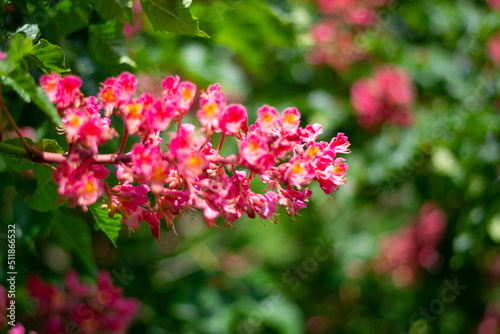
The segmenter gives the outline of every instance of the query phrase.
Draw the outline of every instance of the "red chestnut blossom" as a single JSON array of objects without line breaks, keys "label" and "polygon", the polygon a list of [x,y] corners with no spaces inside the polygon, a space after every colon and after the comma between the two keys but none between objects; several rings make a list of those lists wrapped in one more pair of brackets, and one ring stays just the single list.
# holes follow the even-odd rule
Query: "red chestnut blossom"
[{"label": "red chestnut blossom", "polygon": [[369,57],[365,50],[354,42],[357,38],[363,32],[362,28],[372,26],[377,22],[378,18],[377,10],[381,7],[389,4],[392,0],[317,0],[318,6],[323,17],[321,22],[311,27],[310,34],[314,42],[314,48],[309,51],[306,57],[307,61],[314,65],[325,64],[340,72],[346,71],[353,63],[365,60]]},{"label": "red chestnut blossom", "polygon": [[248,130],[247,120],[248,122],[247,112],[245,107],[239,104],[233,104],[226,107],[221,117],[219,124],[223,134],[230,136],[239,136],[241,131],[247,134]]},{"label": "red chestnut blossom", "polygon": [[477,334],[495,334],[499,332],[500,328],[500,305],[496,302],[492,302],[487,308],[484,316],[479,326],[478,327]]},{"label": "red chestnut blossom", "polygon": [[329,19],[311,27],[310,33],[315,44],[314,48],[310,50],[306,56],[307,61],[314,65],[325,64],[331,67],[338,72],[343,72],[347,70],[352,63],[358,62],[367,59],[367,55],[365,51],[354,43],[356,35],[349,29],[345,28],[343,24],[334,20]]},{"label": "red chestnut blossom", "polygon": [[88,205],[95,203],[99,197],[103,194],[105,187],[104,179],[108,176],[109,171],[101,165],[93,165],[94,159],[91,157],[87,157],[82,162],[77,154],[70,154],[67,160],[59,165],[54,173],[54,179],[59,186],[58,191],[63,198],[69,198],[69,204],[72,206],[79,205],[86,211]]},{"label": "red chestnut blossom", "polygon": [[258,116],[256,124],[261,131],[267,133],[272,132],[275,128],[279,118],[279,114],[275,108],[265,105],[257,110]]},{"label": "red chestnut blossom", "polygon": [[388,121],[400,126],[409,126],[412,122],[412,110],[415,99],[415,88],[412,82],[411,77],[407,71],[400,68],[382,67],[375,72],[372,78],[357,81],[351,88],[351,100],[354,110],[358,117],[358,121],[363,127],[370,128],[376,127],[383,122]]},{"label": "red chestnut blossom", "polygon": [[[346,181],[347,163],[335,155],[348,153],[349,142],[342,132],[330,142],[317,140],[323,129],[319,124],[300,126],[301,114],[295,107],[286,108],[281,114],[273,107],[265,105],[258,110],[257,121],[249,126],[246,108],[239,104],[226,105],[226,98],[217,83],[201,93],[197,115],[202,127],[199,133],[193,124],[182,123],[182,118],[189,110],[195,98],[196,86],[175,76],[169,76],[163,82],[163,91],[160,100],[147,93],[133,99],[137,81],[130,73],[123,73],[119,77],[106,79],[97,97],[83,97],[80,92],[74,99],[79,102],[60,109],[63,119],[63,126],[70,149],[63,162],[59,164],[54,174],[60,196],[68,199],[70,205],[81,205],[84,210],[102,196],[107,203],[101,206],[112,216],[121,213],[121,222],[134,231],[138,230],[142,221],[148,222],[154,238],[159,239],[160,223],[164,222],[173,229],[174,218],[186,210],[201,209],[207,224],[212,227],[220,216],[228,227],[244,214],[252,218],[258,216],[262,219],[274,220],[279,205],[284,206],[288,214],[292,217],[305,207],[311,193],[307,186],[317,180],[325,193],[330,194]],[[109,186],[105,181],[109,170],[96,163],[99,157],[99,147],[117,134],[111,126],[111,113],[122,119],[126,128],[116,166],[118,185]],[[220,156],[220,149],[227,137],[236,137],[239,151],[235,155]],[[50,92],[60,90],[59,84],[64,80],[53,75],[41,77],[42,87]],[[258,174],[267,187],[265,194],[257,194],[251,190],[250,183]],[[123,153],[124,141],[131,135],[139,137],[129,153]],[[221,131],[222,137],[217,150],[212,147],[211,135]],[[172,123],[178,125],[174,131],[166,132]]]},{"label": "red chestnut blossom", "polygon": [[489,7],[493,10],[500,10],[500,0],[488,0],[486,1]]},{"label": "red chestnut blossom", "polygon": [[487,45],[487,52],[489,56],[495,63],[495,64],[500,65],[500,32],[499,32],[488,40]]},{"label": "red chestnut blossom", "polygon": [[219,84],[214,84],[209,87],[206,92],[202,92],[200,99],[200,108],[197,113],[197,116],[199,121],[203,127],[203,129],[209,133],[213,132],[220,132],[219,124],[219,120],[221,116],[225,109],[226,103],[226,98],[224,94],[220,91],[221,88]]},{"label": "red chestnut blossom", "polygon": [[443,211],[438,208],[433,202],[427,202],[421,207],[419,219],[416,224],[405,226],[399,229],[396,234],[385,237],[380,243],[380,255],[375,259],[373,264],[376,272],[381,273],[391,273],[393,280],[396,285],[404,286],[411,285],[416,279],[422,267],[432,271],[437,265],[438,267],[441,256],[438,252],[437,248],[445,233],[446,229],[446,217]]},{"label": "red chestnut blossom", "polygon": [[[36,319],[27,322],[41,334],[58,333],[64,333],[68,326],[77,326],[80,333],[125,333],[136,315],[140,304],[136,299],[124,298],[121,289],[113,285],[110,274],[102,270],[98,276],[95,287],[79,280],[76,272],[71,272],[66,275],[63,289],[52,283],[46,283],[37,276],[28,277],[27,286],[30,296],[37,300],[38,304]],[[20,329],[20,333],[25,332]]]}]

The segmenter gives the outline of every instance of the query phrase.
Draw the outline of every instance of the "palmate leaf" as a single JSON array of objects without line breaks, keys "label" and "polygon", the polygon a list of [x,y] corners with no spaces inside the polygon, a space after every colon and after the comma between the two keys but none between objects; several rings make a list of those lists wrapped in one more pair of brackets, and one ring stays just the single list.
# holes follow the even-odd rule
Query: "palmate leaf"
[{"label": "palmate leaf", "polygon": [[[4,149],[4,151],[0,152],[0,156],[4,158],[8,166],[15,172],[23,172],[31,169],[37,165],[36,163],[28,159],[17,156],[13,154],[6,153]],[[3,144],[14,146],[23,150],[25,150],[20,138],[15,138],[3,141]],[[33,141],[29,138],[25,137],[25,139],[29,145],[33,145]]]},{"label": "palmate leaf", "polygon": [[141,0],[141,6],[148,17],[155,31],[167,32],[171,33],[197,36],[206,38],[210,38],[206,33],[199,29],[199,23],[197,18],[193,16],[188,6],[185,6],[181,0]]},{"label": "palmate leaf", "polygon": [[129,56],[125,40],[123,34],[123,24],[117,20],[112,21],[108,21],[102,24],[92,25],[89,26],[89,32],[90,36],[89,41],[89,49],[94,59],[103,64],[110,65],[127,64],[134,68],[136,65],[135,63]]},{"label": "palmate leaf", "polygon": [[57,192],[58,187],[53,178],[53,171],[46,166],[41,165],[37,164],[33,169],[36,178],[37,184],[35,192],[30,196],[26,200],[27,205],[32,209],[42,212],[52,211],[58,209],[61,204],[58,201],[59,197],[58,190]]},{"label": "palmate leaf", "polygon": [[33,148],[38,151],[52,152],[55,153],[64,153],[64,152],[63,148],[59,145],[57,141],[53,139],[42,139],[44,140],[40,141],[33,145]]},{"label": "palmate leaf", "polygon": [[121,222],[122,216],[119,214],[115,214],[113,218],[108,217],[108,210],[102,209],[99,204],[95,204],[88,206],[95,220],[95,230],[102,230],[110,240],[116,248],[116,243],[121,227]]},{"label": "palmate leaf", "polygon": [[46,73],[54,72],[59,73],[64,73],[70,71],[66,68],[65,61],[65,55],[62,49],[58,46],[50,43],[45,39],[41,39],[38,43],[33,46],[28,56],[25,58],[28,63],[32,67],[36,66],[43,70]]},{"label": "palmate leaf", "polygon": [[2,79],[2,83],[14,89],[19,96],[27,103],[32,102],[44,112],[57,125],[61,124],[61,119],[53,103],[51,103],[44,91],[37,85],[34,79],[25,69],[18,67],[7,76],[5,77],[0,77]]},{"label": "palmate leaf", "polygon": [[[22,172],[32,170],[36,178],[37,186],[33,194],[26,198],[26,202],[29,207],[35,210],[43,212],[51,211],[56,209],[61,205],[58,201],[59,197],[57,190],[57,186],[53,178],[51,169],[46,166],[36,163],[28,159],[4,152],[0,152],[0,156],[4,158],[8,166],[15,172]],[[21,148],[24,150],[24,146],[19,138],[15,138],[13,139],[4,141],[5,144]],[[50,141],[47,141],[45,147],[53,147],[54,144]],[[29,145],[33,146],[33,142],[29,138],[25,138]]]},{"label": "palmate leaf", "polygon": [[103,18],[111,20],[117,18],[127,22],[133,24],[132,6],[133,2],[129,0],[93,0],[94,5],[96,10]]},{"label": "palmate leaf", "polygon": [[63,248],[76,254],[80,259],[87,269],[89,273],[94,273],[97,269],[92,250],[91,234],[89,226],[79,217],[75,215],[67,213],[63,213],[55,216],[52,225],[58,240],[59,245]]}]

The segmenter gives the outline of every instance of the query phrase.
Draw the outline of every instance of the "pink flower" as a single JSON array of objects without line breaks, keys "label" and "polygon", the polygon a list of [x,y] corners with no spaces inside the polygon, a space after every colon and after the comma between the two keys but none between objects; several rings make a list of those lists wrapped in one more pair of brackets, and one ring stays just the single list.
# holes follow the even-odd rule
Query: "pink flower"
[{"label": "pink flower", "polygon": [[288,108],[283,111],[282,114],[281,121],[282,131],[287,134],[295,134],[299,128],[301,115],[300,114],[296,108],[292,107],[293,108]]},{"label": "pink flower", "polygon": [[384,67],[377,70],[372,78],[356,82],[351,88],[351,99],[353,107],[358,117],[358,122],[363,126],[369,128],[375,127],[386,121],[394,123],[400,126],[406,126],[410,124],[412,120],[412,111],[415,98],[415,88],[408,73],[404,69],[387,67]]},{"label": "pink flower", "polygon": [[176,109],[174,105],[170,103],[168,103],[163,107],[161,101],[156,101],[149,110],[148,121],[148,126],[150,130],[155,131],[163,131],[168,129],[175,114]]},{"label": "pink flower", "polygon": [[500,0],[488,0],[486,1],[489,7],[493,10],[500,10]]},{"label": "pink flower", "polygon": [[500,32],[490,38],[487,43],[487,52],[490,58],[494,61],[496,65],[500,65]]},{"label": "pink flower", "polygon": [[68,75],[61,79],[58,84],[57,101],[58,108],[64,108],[74,104],[76,99],[81,95],[80,89],[82,82],[80,78],[76,76],[72,75]]},{"label": "pink flower", "polygon": [[231,104],[226,107],[222,116],[220,120],[219,125],[222,131],[226,135],[231,136],[235,136],[240,135],[240,130],[247,134],[248,130],[247,120],[248,122],[247,112],[245,107],[239,104]]},{"label": "pink flower", "polygon": [[216,84],[209,86],[206,92],[203,92],[200,97],[200,108],[197,113],[198,119],[203,128],[208,130],[208,132],[212,131],[216,132],[220,131],[219,126],[219,120],[225,108],[226,104],[226,98],[224,94],[220,91],[221,88],[219,84]]},{"label": "pink flower", "polygon": [[382,273],[391,273],[394,283],[400,286],[408,286],[415,282],[422,268],[429,270],[435,270],[442,258],[438,251],[438,247],[440,242],[444,236],[446,225],[446,218],[443,212],[432,202],[425,202],[421,209],[418,221],[414,224],[408,225],[397,230],[395,234],[384,237],[380,242],[380,255],[374,259],[373,264],[375,271]]},{"label": "pink flower", "polygon": [[194,99],[196,92],[196,85],[193,83],[188,81],[185,81],[181,82],[178,88],[179,93],[179,97],[176,105],[178,110],[183,114],[187,113],[189,110],[194,100]]},{"label": "pink flower", "polygon": [[68,160],[59,164],[53,175],[56,183],[58,184],[58,193],[64,198],[68,198],[70,206],[80,205],[86,211],[88,205],[95,203],[99,196],[103,194],[105,185],[104,180],[108,175],[108,171],[103,166],[93,165],[94,160],[90,157],[80,162],[77,154],[70,154]]},{"label": "pink flower", "polygon": [[326,194],[329,194],[336,190],[338,187],[346,182],[345,176],[347,171],[348,165],[344,163],[344,158],[337,158],[332,166],[331,164],[323,170],[317,170],[316,173],[320,186]]},{"label": "pink flower", "polygon": [[78,100],[81,96],[80,88],[82,84],[81,78],[73,75],[69,75],[61,78],[58,74],[54,73],[49,75],[43,75],[40,79],[40,86],[47,94],[50,101],[56,104],[59,109],[63,109],[72,106],[78,107],[80,102]]},{"label": "pink flower", "polygon": [[255,132],[250,132],[245,138],[239,142],[239,152],[241,158],[244,162],[246,166],[253,170],[260,171],[265,171],[275,164],[275,157],[270,153],[270,149],[268,145],[266,140],[259,134]]},{"label": "pink flower", "polygon": [[368,26],[374,23],[377,17],[376,13],[372,9],[360,7],[356,7],[358,8],[353,8],[347,11],[346,12],[345,19],[348,24],[355,26]]},{"label": "pink flower", "polygon": [[135,144],[132,149],[132,161],[134,165],[134,173],[145,176],[151,176],[154,170],[154,167],[162,162],[162,154],[160,146],[157,145],[153,146],[146,146],[142,144]]},{"label": "pink flower", "polygon": [[312,179],[315,177],[314,170],[310,164],[305,161],[298,159],[293,159],[288,163],[286,165],[286,170],[284,173],[284,180],[290,184],[297,187],[299,190],[304,185],[309,184]]},{"label": "pink flower", "polygon": [[[20,323],[15,323],[17,324],[6,333],[9,334],[25,334],[25,330],[24,326]],[[34,331],[29,331],[29,334],[36,334],[36,332]]]},{"label": "pink flower", "polygon": [[131,101],[136,90],[137,86],[137,78],[133,75],[127,72],[123,72],[117,79],[116,83],[119,99],[122,103],[126,103]]},{"label": "pink flower", "polygon": [[61,76],[56,73],[51,73],[53,74],[46,75],[42,75],[40,79],[40,85],[47,95],[49,99],[52,103],[57,103],[58,101],[59,82],[61,81]]},{"label": "pink flower", "polygon": [[162,93],[163,99],[166,104],[170,104],[176,107],[176,112],[175,116],[182,116],[186,114],[189,110],[194,100],[195,95],[196,91],[196,86],[192,82],[186,81],[180,82],[179,76],[169,76],[163,81],[162,85],[164,89]]},{"label": "pink flower", "polygon": [[79,282],[77,276],[74,272],[69,273],[65,279],[64,288],[60,288],[54,284],[44,282],[37,276],[29,276],[27,283],[29,293],[39,304],[34,322],[38,327],[42,328],[41,333],[63,333],[70,326],[77,326],[81,334],[101,333],[125,333],[136,315],[140,304],[136,299],[125,298],[121,289],[113,285],[110,273],[102,271],[98,274],[96,286],[91,286],[83,282]]},{"label": "pink flower", "polygon": [[250,198],[251,199],[253,208],[262,219],[268,219],[274,216],[274,215],[277,210],[278,200],[278,196],[274,191],[269,191],[263,195],[259,194],[251,193]]},{"label": "pink flower", "polygon": [[265,105],[257,110],[258,116],[256,123],[261,131],[265,133],[269,133],[274,130],[279,119],[279,115],[276,109],[267,105]]}]

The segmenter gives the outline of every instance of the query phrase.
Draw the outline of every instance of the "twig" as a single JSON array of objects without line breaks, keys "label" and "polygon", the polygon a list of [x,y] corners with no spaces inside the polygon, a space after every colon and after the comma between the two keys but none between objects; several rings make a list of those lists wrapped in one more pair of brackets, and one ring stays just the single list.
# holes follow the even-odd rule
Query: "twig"
[{"label": "twig", "polygon": [[117,153],[118,155],[122,154],[125,147],[126,142],[128,137],[128,129],[126,126],[125,128],[121,144],[118,152]]},{"label": "twig", "polygon": [[24,146],[29,157],[31,158],[34,151],[34,150],[28,143],[25,139],[16,123],[12,117],[9,111],[4,102],[2,94],[2,85],[0,85],[0,104],[5,114],[11,125],[14,129],[18,135]]}]

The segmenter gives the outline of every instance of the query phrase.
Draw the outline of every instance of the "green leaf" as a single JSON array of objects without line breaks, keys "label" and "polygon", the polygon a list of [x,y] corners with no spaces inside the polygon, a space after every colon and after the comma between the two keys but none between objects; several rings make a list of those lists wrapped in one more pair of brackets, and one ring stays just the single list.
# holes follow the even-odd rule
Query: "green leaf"
[{"label": "green leaf", "polygon": [[178,34],[191,35],[207,38],[210,38],[206,33],[199,29],[199,23],[197,18],[193,16],[188,6],[185,6],[181,0],[141,0],[141,6],[152,24],[155,31],[169,32]]},{"label": "green leaf", "polygon": [[[9,167],[15,172],[23,172],[34,168],[37,164],[32,161],[28,159],[24,158],[11,154],[3,152],[0,152],[0,154],[5,160]],[[24,146],[20,138],[16,137],[16,138],[4,141],[3,144],[8,144],[25,150]],[[25,137],[25,140],[29,143],[27,144],[33,145],[33,141],[29,138]]]},{"label": "green leaf", "polygon": [[12,87],[24,101],[28,103],[32,101],[37,106],[57,125],[61,124],[61,119],[54,104],[50,102],[44,91],[36,84],[34,79],[25,69],[18,67],[7,77],[0,77],[5,85]]},{"label": "green leaf", "polygon": [[31,23],[27,23],[17,29],[14,34],[23,34],[25,37],[35,41],[39,38],[41,33],[39,28],[37,24]]},{"label": "green leaf", "polygon": [[122,225],[121,222],[122,216],[119,214],[115,214],[113,218],[108,217],[108,210],[102,209],[99,204],[95,204],[88,206],[94,217],[96,224],[95,226],[96,230],[102,230],[107,236],[116,248],[116,242]]},{"label": "green leaf", "polygon": [[53,139],[43,139],[43,140],[33,145],[34,150],[49,152],[58,153],[64,153],[64,152],[63,148],[59,145],[57,141]]},{"label": "green leaf", "polygon": [[61,205],[63,205],[58,203],[59,195],[57,189],[58,187],[53,178],[53,171],[49,168],[43,165],[36,164],[33,168],[37,183],[37,187],[33,195],[29,196],[26,200],[27,205],[32,209],[39,211],[44,212],[55,210]]},{"label": "green leaf", "polygon": [[21,35],[14,35],[8,39],[7,50],[7,58],[0,62],[0,76],[6,76],[19,67],[20,65],[18,61],[20,60],[30,52],[32,48],[32,40],[25,38]]},{"label": "green leaf", "polygon": [[114,21],[109,21],[105,23],[96,25],[89,25],[89,31],[90,35],[89,42],[89,48],[90,52],[97,61],[103,64],[108,65],[127,64],[133,67],[136,66],[135,62],[129,57],[125,39],[123,35],[123,24],[116,20]]},{"label": "green leaf", "polygon": [[117,18],[127,22],[133,24],[132,6],[133,2],[129,0],[92,0],[95,6],[96,11],[104,18],[110,20]]},{"label": "green leaf", "polygon": [[38,9],[41,15],[46,15],[49,17],[49,21],[46,26],[42,28],[44,35],[47,39],[56,41],[68,36],[75,32],[83,29],[87,27],[90,21],[90,14],[93,12],[89,1],[77,0],[63,0],[58,2],[55,7],[55,11],[48,11],[44,8],[40,6]]},{"label": "green leaf", "polygon": [[35,65],[41,69],[46,73],[54,72],[59,73],[63,73],[68,72],[65,63],[65,55],[63,51],[59,46],[51,44],[46,39],[42,39],[35,45],[34,45],[30,53],[26,58],[29,63]]},{"label": "green leaf", "polygon": [[60,246],[65,249],[74,253],[79,257],[90,273],[94,273],[97,268],[94,259],[92,250],[91,237],[89,226],[80,217],[71,214],[63,213],[55,218],[52,225],[54,229]]}]

